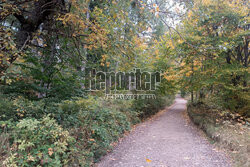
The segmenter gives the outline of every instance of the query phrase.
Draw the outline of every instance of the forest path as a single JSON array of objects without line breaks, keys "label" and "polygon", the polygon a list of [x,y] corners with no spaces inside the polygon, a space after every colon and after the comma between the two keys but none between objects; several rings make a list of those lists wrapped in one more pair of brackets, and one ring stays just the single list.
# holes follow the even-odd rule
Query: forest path
[{"label": "forest path", "polygon": [[121,140],[111,153],[104,157],[102,159],[97,165],[99,167],[230,167],[230,161],[224,153],[216,150],[216,149],[206,138],[203,132],[196,127],[189,119],[186,113],[186,102],[183,98],[177,97],[173,105],[158,114],[151,119],[142,123],[135,127],[133,131],[131,132]]}]

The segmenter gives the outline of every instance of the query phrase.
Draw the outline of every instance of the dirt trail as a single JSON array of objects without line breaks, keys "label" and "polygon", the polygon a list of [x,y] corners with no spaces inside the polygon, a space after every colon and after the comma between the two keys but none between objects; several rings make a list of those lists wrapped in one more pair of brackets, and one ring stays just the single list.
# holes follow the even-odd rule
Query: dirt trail
[{"label": "dirt trail", "polygon": [[139,125],[127,136],[121,141],[113,151],[113,152],[104,157],[97,166],[100,167],[231,167],[229,160],[224,153],[217,151],[213,145],[209,143],[202,132],[191,123],[186,115],[186,100],[179,97],[177,97],[174,104],[163,113],[156,117]]}]

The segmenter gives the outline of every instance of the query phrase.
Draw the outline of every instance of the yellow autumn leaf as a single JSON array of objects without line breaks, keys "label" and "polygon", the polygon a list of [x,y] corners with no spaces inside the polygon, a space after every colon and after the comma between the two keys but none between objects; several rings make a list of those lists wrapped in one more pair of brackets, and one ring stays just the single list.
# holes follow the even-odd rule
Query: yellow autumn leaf
[{"label": "yellow autumn leaf", "polygon": [[22,58],[18,58],[17,61],[21,63],[24,63],[25,60]]},{"label": "yellow autumn leaf", "polygon": [[157,6],[156,9],[157,12],[159,12],[159,6]]},{"label": "yellow autumn leaf", "polygon": [[33,156],[29,155],[27,160],[30,161],[35,161],[35,158]]},{"label": "yellow autumn leaf", "polygon": [[12,80],[10,79],[6,79],[6,83],[8,84],[12,83]]},{"label": "yellow autumn leaf", "polygon": [[209,0],[204,0],[201,2],[205,5],[210,5],[211,3],[211,1]]},{"label": "yellow autumn leaf", "polygon": [[51,156],[53,153],[53,149],[52,148],[48,148],[48,154]]},{"label": "yellow autumn leaf", "polygon": [[188,13],[188,17],[191,18],[193,14],[194,13],[190,10]]}]

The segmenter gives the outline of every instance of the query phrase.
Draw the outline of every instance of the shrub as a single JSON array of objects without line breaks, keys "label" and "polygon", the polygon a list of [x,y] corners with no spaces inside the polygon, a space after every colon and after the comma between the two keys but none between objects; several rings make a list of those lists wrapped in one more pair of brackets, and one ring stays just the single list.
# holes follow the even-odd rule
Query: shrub
[{"label": "shrub", "polygon": [[91,135],[90,139],[94,139],[94,144],[89,145],[91,149],[94,153],[95,159],[97,159],[101,156],[105,154],[107,150],[111,148],[110,145],[113,142],[117,141],[120,136],[126,131],[130,130],[130,125],[131,125],[127,118],[125,114],[121,112],[113,110],[110,110],[106,108],[103,108],[91,113],[92,121],[90,125]]},{"label": "shrub", "polygon": [[10,147],[9,142],[10,134],[4,132],[0,134],[0,166],[3,166],[2,161],[3,163],[3,161],[7,156],[10,151]]},{"label": "shrub", "polygon": [[40,120],[34,119],[24,119],[18,122],[17,125],[13,127],[13,139],[14,141],[11,148],[11,152],[9,157],[5,160],[4,164],[7,166],[62,166],[68,163],[71,154],[72,146],[74,142],[74,138],[70,136],[68,131],[64,130],[61,126],[58,125],[54,119],[51,119],[48,115]]},{"label": "shrub", "polygon": [[144,119],[155,114],[156,113],[161,109],[163,109],[166,105],[170,105],[172,102],[174,98],[174,96],[166,96],[168,97],[158,95],[156,99],[143,99],[135,100],[133,104],[133,109],[139,113],[139,117],[142,119]]},{"label": "shrub", "polygon": [[139,115],[140,114],[138,110],[137,112],[134,107],[133,109],[133,105],[135,101],[136,100],[104,100],[103,102],[102,100],[102,105],[106,106],[108,108],[119,111],[125,114],[127,118],[130,123],[135,124],[140,122]]},{"label": "shrub", "polygon": [[89,150],[89,159],[94,158],[94,160],[98,160],[98,158],[106,153],[108,149],[111,149],[110,144],[115,141],[126,131],[130,129],[131,123],[132,118],[127,117],[129,112],[128,107],[127,109],[121,110],[122,107],[118,105],[118,101],[111,101],[107,102],[99,98],[89,97],[88,99],[80,98],[73,100],[69,101],[69,100],[63,102],[60,106],[61,112],[67,115],[74,115],[72,119],[68,118],[64,118],[63,124],[65,125],[65,123],[69,125],[73,122],[75,122],[72,132],[77,140],[78,146],[81,150]]},{"label": "shrub", "polygon": [[13,109],[14,107],[13,102],[6,98],[2,95],[0,93],[0,120],[9,120],[7,119],[13,118]]},{"label": "shrub", "polygon": [[109,150],[114,142],[118,140],[124,132],[130,130],[131,125],[140,122],[139,117],[144,118],[155,113],[165,105],[171,102],[171,98],[167,100],[163,97],[153,100],[107,100],[92,96],[86,98],[80,97],[69,100],[65,100],[59,103],[54,101],[50,102],[48,98],[38,101],[31,101],[21,97],[17,97],[11,103],[7,112],[14,111],[15,119],[0,122],[7,125],[8,141],[11,146],[11,150],[8,155],[6,148],[3,148],[3,154],[8,157],[5,161],[5,165],[10,166],[21,166],[61,166],[65,165],[76,166],[90,166]]},{"label": "shrub", "polygon": [[46,114],[44,109],[46,104],[45,103],[43,100],[39,101],[31,101],[21,96],[20,96],[13,98],[5,97],[2,95],[0,95],[0,121],[5,121],[11,119],[15,121],[26,118],[41,118]]}]

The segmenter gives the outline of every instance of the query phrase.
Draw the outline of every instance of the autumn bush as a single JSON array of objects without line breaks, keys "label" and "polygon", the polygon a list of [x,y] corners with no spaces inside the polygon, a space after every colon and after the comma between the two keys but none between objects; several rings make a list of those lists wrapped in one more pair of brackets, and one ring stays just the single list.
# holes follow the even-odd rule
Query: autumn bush
[{"label": "autumn bush", "polygon": [[[132,118],[130,117],[135,115],[133,114],[129,114],[131,108],[127,105],[123,107],[118,107],[118,101],[111,102],[105,101],[98,98],[90,97],[87,99],[79,98],[75,100],[65,101],[60,105],[60,109],[62,113],[68,114],[67,121],[65,118],[61,118],[63,125],[68,124],[68,126],[71,126],[74,132],[73,134],[79,141],[77,145],[83,149],[88,150],[93,154],[93,159],[96,160],[102,155],[106,153],[107,149],[111,149],[110,144],[118,139],[124,132],[129,130],[132,123]],[[131,103],[125,101],[126,104]],[[116,105],[116,108],[111,107]]]},{"label": "autumn bush", "polygon": [[10,101],[5,97],[0,105],[7,106],[0,108],[0,111],[6,115],[1,117],[0,122],[1,126],[0,130],[3,141],[0,150],[3,157],[5,166],[21,165],[32,166],[59,166],[68,165],[89,166],[95,162],[109,150],[112,149],[112,143],[116,142],[126,131],[129,131],[132,125],[138,123],[143,119],[155,113],[161,108],[172,101],[173,97],[167,99],[161,96],[154,100],[106,100],[102,98],[93,96],[87,96],[85,97],[76,97],[69,100],[64,100],[59,103],[52,100],[50,102],[44,100],[32,101],[22,97],[17,97]]},{"label": "autumn bush", "polygon": [[7,166],[62,166],[68,163],[69,159],[70,159],[71,151],[73,151],[73,144],[75,140],[68,131],[63,129],[60,125],[58,125],[56,121],[47,116],[39,120],[35,119],[24,119],[19,121],[16,125],[11,128],[13,128],[11,132],[11,137],[13,141],[11,148],[10,154],[3,164]]}]

